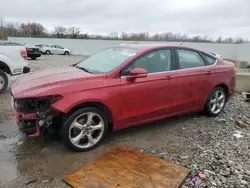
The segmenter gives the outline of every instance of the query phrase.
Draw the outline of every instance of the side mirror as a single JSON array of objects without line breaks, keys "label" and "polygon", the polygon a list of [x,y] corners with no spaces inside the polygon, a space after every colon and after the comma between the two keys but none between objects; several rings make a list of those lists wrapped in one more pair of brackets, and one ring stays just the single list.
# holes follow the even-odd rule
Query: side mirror
[{"label": "side mirror", "polygon": [[145,69],[139,68],[135,68],[133,69],[132,69],[127,77],[128,80],[135,80],[137,78],[143,78],[147,77],[147,71]]}]

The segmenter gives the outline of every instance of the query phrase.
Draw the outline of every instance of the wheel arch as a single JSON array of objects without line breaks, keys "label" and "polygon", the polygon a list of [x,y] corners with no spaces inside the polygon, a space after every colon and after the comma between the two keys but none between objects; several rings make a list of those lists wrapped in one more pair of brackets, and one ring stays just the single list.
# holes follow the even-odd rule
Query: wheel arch
[{"label": "wheel arch", "polygon": [[6,73],[9,74],[11,74],[11,71],[8,65],[5,63],[1,61],[0,62],[0,70],[1,70]]},{"label": "wheel arch", "polygon": [[92,101],[90,102],[84,102],[75,106],[72,108],[67,112],[67,116],[71,115],[72,114],[78,110],[85,107],[93,107],[98,109],[104,113],[107,118],[109,124],[112,125],[113,123],[113,118],[111,110],[104,104],[100,102]]},{"label": "wheel arch", "polygon": [[214,87],[213,88],[211,91],[217,87],[222,87],[225,91],[228,99],[229,92],[229,89],[227,85],[223,83],[219,84]]},{"label": "wheel arch", "polygon": [[222,83],[218,84],[211,88],[210,92],[207,94],[206,98],[204,98],[204,108],[208,99],[211,94],[211,93],[214,89],[218,87],[222,87],[226,92],[226,96],[227,94],[226,99],[227,101],[229,93],[228,87],[225,83]]}]

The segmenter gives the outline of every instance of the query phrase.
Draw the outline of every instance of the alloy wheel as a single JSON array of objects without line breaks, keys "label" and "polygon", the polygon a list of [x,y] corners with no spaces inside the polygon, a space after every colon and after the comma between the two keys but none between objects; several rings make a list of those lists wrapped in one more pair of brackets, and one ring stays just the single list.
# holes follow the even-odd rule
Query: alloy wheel
[{"label": "alloy wheel", "polygon": [[89,113],[84,113],[77,117],[71,124],[69,130],[69,134],[70,142],[75,146],[78,148],[86,149],[93,146],[98,143],[100,139],[101,139],[104,133],[104,121],[102,117],[96,113],[92,112],[87,112]]},{"label": "alloy wheel", "polygon": [[213,94],[210,100],[209,104],[211,112],[215,114],[219,114],[223,108],[225,104],[226,97],[224,92],[221,90],[216,90]]}]

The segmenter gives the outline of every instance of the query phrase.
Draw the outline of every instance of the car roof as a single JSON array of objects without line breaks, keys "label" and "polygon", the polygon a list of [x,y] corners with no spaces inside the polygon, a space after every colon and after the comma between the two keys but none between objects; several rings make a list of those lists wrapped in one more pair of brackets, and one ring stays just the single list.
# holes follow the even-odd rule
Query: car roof
[{"label": "car roof", "polygon": [[166,44],[126,44],[128,45],[123,45],[120,47],[138,48],[136,49],[145,50],[155,49],[162,48],[170,47],[179,48],[188,49],[193,50],[200,51],[200,50],[185,46],[178,45]]},{"label": "car roof", "polygon": [[63,47],[61,45],[55,44],[49,44],[47,45],[54,46],[58,46]]},{"label": "car roof", "polygon": [[202,50],[197,49],[190,47],[184,46],[183,47],[181,42],[180,45],[174,44],[176,45],[170,44],[156,44],[152,43],[154,44],[148,43],[150,44],[126,44],[126,45],[124,44],[119,47],[125,47],[138,49],[144,51],[148,50],[152,50],[162,48],[172,47],[173,48],[180,48],[189,50],[193,50],[195,51],[204,53],[208,55],[213,56],[213,55],[209,53]]}]

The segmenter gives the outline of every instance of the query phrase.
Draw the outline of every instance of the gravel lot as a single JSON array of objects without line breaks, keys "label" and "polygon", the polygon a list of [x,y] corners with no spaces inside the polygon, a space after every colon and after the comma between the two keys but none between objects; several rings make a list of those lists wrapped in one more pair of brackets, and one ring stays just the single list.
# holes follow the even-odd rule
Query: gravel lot
[{"label": "gravel lot", "polygon": [[[18,132],[15,121],[11,115],[9,102],[10,98],[8,92],[0,95],[0,187],[27,187],[25,183],[33,180],[37,181],[28,185],[28,187],[67,187],[67,185],[61,180],[63,176],[80,168],[99,156],[105,151],[110,149],[118,144],[126,144],[160,157],[171,162],[182,164],[192,170],[192,174],[186,180],[183,187],[214,187],[245,188],[250,187],[250,107],[249,103],[245,102],[239,95],[235,95],[226,106],[223,113],[217,118],[209,118],[199,114],[189,114],[117,132],[108,135],[105,141],[97,148],[91,151],[84,153],[73,153],[63,146],[60,141],[50,137],[43,137],[33,140],[27,140]],[[45,56],[35,61],[30,60],[29,63],[32,71],[47,67],[53,67],[72,64],[79,61],[85,57],[79,56]],[[198,172],[204,173],[207,177],[203,179],[196,178],[196,184],[193,183],[189,180]],[[49,183],[42,183],[43,180],[47,180],[53,178]],[[17,145],[19,140],[23,140],[23,144]],[[11,80],[16,79],[12,76]]]}]

